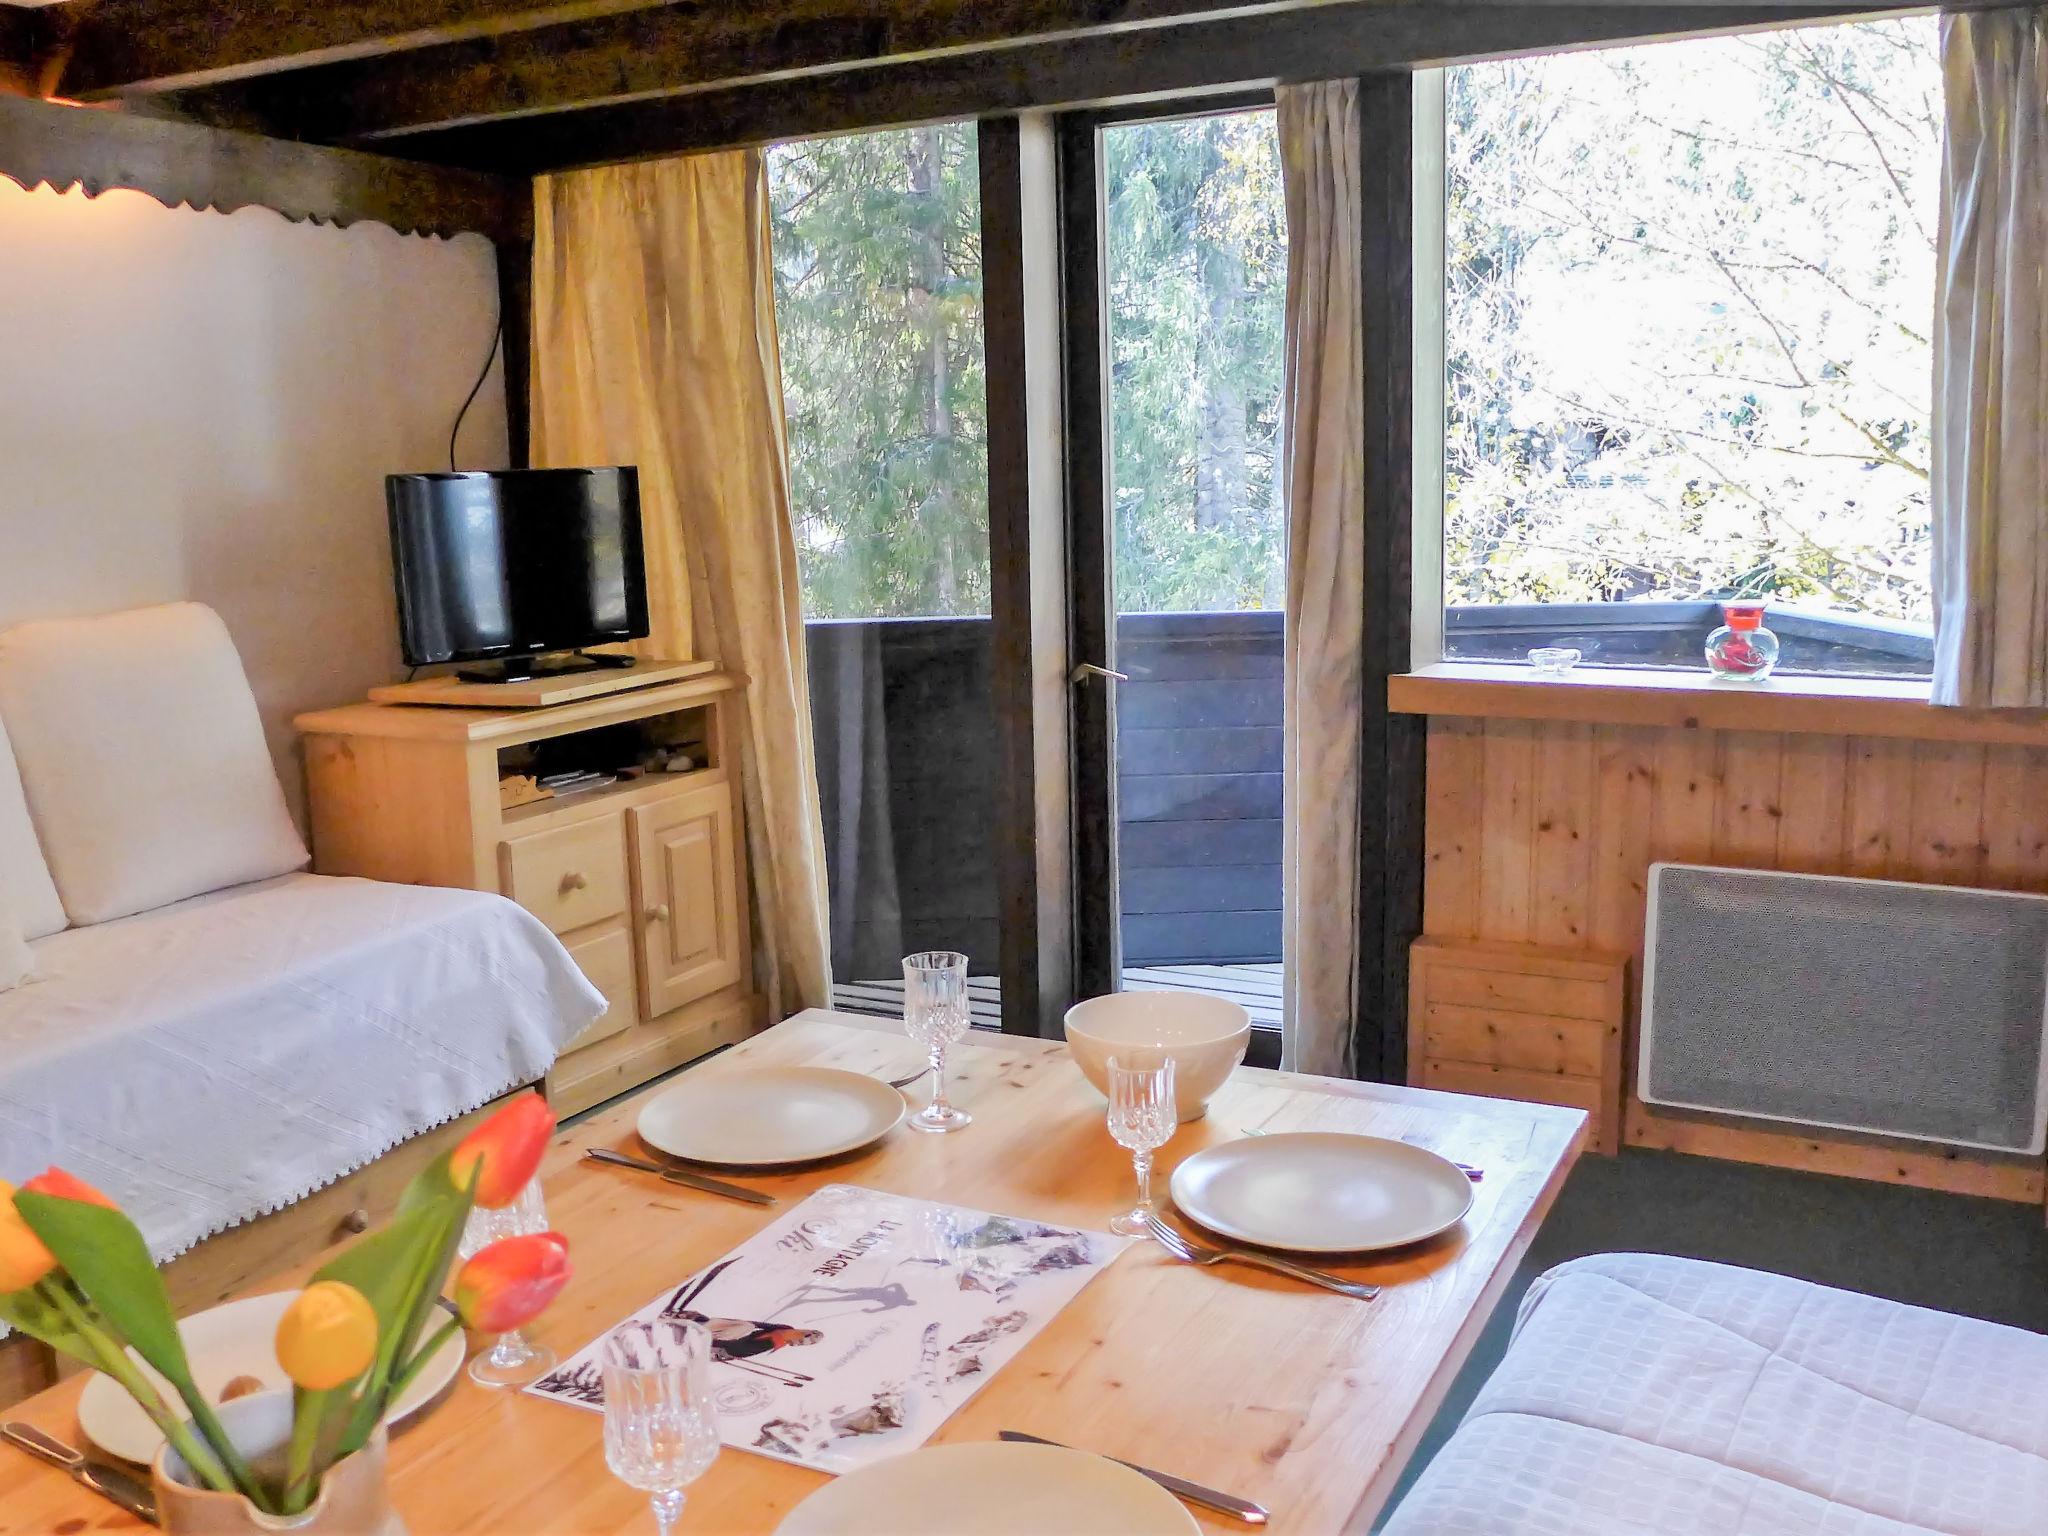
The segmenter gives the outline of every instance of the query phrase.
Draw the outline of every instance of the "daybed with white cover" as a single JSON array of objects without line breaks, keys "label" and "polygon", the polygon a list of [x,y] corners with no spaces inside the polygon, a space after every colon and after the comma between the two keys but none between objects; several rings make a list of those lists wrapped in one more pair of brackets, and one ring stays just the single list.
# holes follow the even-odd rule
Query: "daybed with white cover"
[{"label": "daybed with white cover", "polygon": [[1619,1254],[1575,1260],[1540,1277],[1524,1301],[1512,1345],[1463,1422],[1385,1527],[1385,1536],[2041,1536],[2048,1531],[2048,1337],[1741,1268],[1659,1256]]},{"label": "daybed with white cover", "polygon": [[604,1002],[543,923],[497,895],[314,876],[282,795],[241,665],[218,617],[198,604],[176,604],[89,620],[28,623],[0,633],[0,1177],[18,1181],[56,1162],[115,1196],[134,1215],[159,1259],[169,1259],[211,1233],[289,1204],[415,1137],[546,1073],[560,1048],[603,1012]]}]

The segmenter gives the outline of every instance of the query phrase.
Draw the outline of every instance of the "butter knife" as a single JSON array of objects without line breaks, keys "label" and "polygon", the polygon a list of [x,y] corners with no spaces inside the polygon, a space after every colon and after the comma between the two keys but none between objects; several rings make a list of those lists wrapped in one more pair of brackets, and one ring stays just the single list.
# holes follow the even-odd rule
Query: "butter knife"
[{"label": "butter knife", "polygon": [[[1183,1500],[1230,1516],[1248,1525],[1261,1526],[1267,1523],[1270,1512],[1263,1506],[1172,1475],[1114,1457],[1104,1458],[1141,1475]],[[1014,1430],[1002,1430],[998,1436],[1006,1442],[1035,1444],[1067,1449],[1062,1443]]]},{"label": "butter knife", "polygon": [[5,1438],[31,1454],[67,1472],[76,1482],[153,1526],[159,1523],[154,1493],[146,1484],[122,1470],[88,1459],[81,1452],[25,1422],[11,1420],[0,1427]]},{"label": "butter knife", "polygon": [[591,1148],[586,1151],[587,1159],[655,1174],[673,1183],[700,1191],[765,1206],[775,1206],[778,1202],[777,1198],[764,1192],[690,1172],[665,1166],[601,1148]]}]

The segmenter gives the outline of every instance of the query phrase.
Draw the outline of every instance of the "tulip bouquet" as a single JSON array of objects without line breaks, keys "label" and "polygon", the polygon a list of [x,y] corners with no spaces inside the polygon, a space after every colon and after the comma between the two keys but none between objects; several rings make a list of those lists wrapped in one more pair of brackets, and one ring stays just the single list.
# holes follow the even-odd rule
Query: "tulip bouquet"
[{"label": "tulip bouquet", "polygon": [[[195,1383],[163,1281],[136,1226],[104,1194],[54,1167],[17,1188],[0,1180],[0,1320],[111,1376],[135,1398],[194,1474],[213,1490],[240,1495],[266,1516],[296,1516],[313,1504],[327,1468],[362,1448],[429,1359],[464,1322],[489,1333],[517,1328],[541,1313],[569,1278],[566,1239],[552,1232],[502,1239],[469,1259],[454,1278],[456,1313],[427,1336],[471,1206],[509,1206],[534,1174],[554,1125],[553,1113],[536,1093],[516,1097],[413,1178],[393,1219],[322,1267],[283,1315],[275,1339],[278,1360],[295,1385],[291,1436],[282,1456],[253,1466],[224,1430],[215,1409]],[[183,1408],[170,1402],[135,1364],[130,1349],[172,1386]]]}]

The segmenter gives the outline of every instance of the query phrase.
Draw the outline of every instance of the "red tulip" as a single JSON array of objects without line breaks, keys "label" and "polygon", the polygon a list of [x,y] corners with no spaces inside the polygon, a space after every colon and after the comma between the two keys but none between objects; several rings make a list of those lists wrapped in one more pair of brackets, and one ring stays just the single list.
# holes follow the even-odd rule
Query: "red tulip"
[{"label": "red tulip", "polygon": [[21,1187],[23,1191],[72,1200],[111,1209],[117,1209],[116,1203],[102,1192],[66,1171],[53,1166],[25,1182]]},{"label": "red tulip", "polygon": [[478,1252],[464,1264],[456,1276],[454,1298],[463,1322],[477,1332],[500,1334],[516,1330],[540,1314],[564,1288],[571,1274],[567,1240],[559,1233],[553,1231],[503,1238]]},{"label": "red tulip", "polygon": [[555,1124],[554,1113],[536,1092],[518,1095],[470,1133],[456,1147],[450,1159],[450,1175],[457,1188],[469,1188],[473,1178],[475,1204],[492,1210],[510,1206],[535,1174]]}]

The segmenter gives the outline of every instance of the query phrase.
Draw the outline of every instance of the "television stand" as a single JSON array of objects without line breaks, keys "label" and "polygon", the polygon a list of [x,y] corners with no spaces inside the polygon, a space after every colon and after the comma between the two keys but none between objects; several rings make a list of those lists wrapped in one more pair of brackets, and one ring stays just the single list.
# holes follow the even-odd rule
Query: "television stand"
[{"label": "television stand", "polygon": [[579,649],[571,653],[514,658],[481,667],[456,671],[454,675],[463,682],[488,685],[531,682],[538,679],[564,676],[604,669],[624,669],[634,667],[640,658],[612,653],[593,654]]},{"label": "television stand", "polygon": [[445,674],[371,688],[368,696],[376,703],[450,706],[473,709],[521,710],[559,705],[702,675],[716,670],[717,662],[708,660],[683,662],[625,657],[582,655],[583,666],[535,669],[532,676],[478,681],[466,673]]}]

